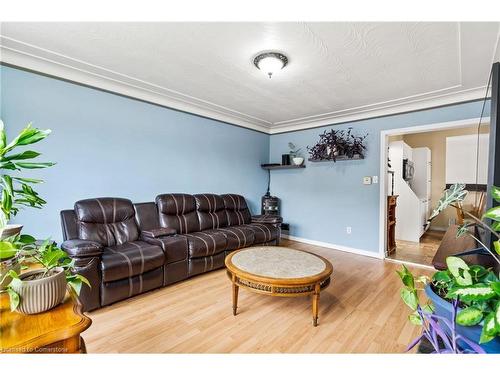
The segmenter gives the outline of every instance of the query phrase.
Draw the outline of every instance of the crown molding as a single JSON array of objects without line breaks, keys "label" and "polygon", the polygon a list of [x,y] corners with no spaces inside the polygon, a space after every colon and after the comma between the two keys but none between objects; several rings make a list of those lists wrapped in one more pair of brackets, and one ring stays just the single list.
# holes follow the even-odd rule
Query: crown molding
[{"label": "crown molding", "polygon": [[87,63],[0,35],[0,61],[15,66],[103,90],[189,113],[269,134],[270,122],[212,103],[159,86],[100,67]]},{"label": "crown molding", "polygon": [[485,96],[485,87],[455,91],[460,85],[435,91],[375,104],[273,123],[235,110],[144,81],[101,67],[97,66],[4,36],[0,35],[0,62],[26,69],[87,86],[170,108],[261,132],[270,135],[374,118],[421,110],[480,99]]},{"label": "crown molding", "polygon": [[375,104],[350,110],[346,110],[293,120],[284,121],[280,123],[274,123],[270,129],[270,134],[277,134],[286,132],[290,132],[331,125],[364,120],[422,110],[481,99],[483,99],[486,93],[486,86],[427,97],[420,99],[415,99],[395,104]]}]

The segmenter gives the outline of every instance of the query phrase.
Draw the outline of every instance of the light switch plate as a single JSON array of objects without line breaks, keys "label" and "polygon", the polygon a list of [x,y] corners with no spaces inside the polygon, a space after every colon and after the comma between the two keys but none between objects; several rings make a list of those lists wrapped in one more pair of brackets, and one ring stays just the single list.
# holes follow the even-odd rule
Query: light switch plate
[{"label": "light switch plate", "polygon": [[365,176],[363,179],[363,183],[364,185],[368,185],[372,184],[372,177],[370,176]]},{"label": "light switch plate", "polygon": [[372,176],[372,182],[373,184],[377,184],[378,182],[378,176]]}]

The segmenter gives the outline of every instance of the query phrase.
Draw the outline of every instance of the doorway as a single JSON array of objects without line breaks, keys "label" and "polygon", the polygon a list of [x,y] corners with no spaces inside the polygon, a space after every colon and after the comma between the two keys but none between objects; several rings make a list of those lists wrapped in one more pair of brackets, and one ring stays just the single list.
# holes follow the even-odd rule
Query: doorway
[{"label": "doorway", "polygon": [[[380,255],[386,260],[432,268],[433,259],[440,246],[445,233],[458,223],[459,218],[455,209],[449,208],[428,223],[429,217],[449,183],[461,182],[471,184],[478,179],[477,171],[479,171],[479,184],[483,180],[486,185],[488,150],[489,119],[483,119],[479,131],[480,142],[479,155],[485,160],[476,169],[476,162],[479,118],[388,130],[381,132],[380,196]],[[470,192],[465,205],[473,205],[479,192]]]}]

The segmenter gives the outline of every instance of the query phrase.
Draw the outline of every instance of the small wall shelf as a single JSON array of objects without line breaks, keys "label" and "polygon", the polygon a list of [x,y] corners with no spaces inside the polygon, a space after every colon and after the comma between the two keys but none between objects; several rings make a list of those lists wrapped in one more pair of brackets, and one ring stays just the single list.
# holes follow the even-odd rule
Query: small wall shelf
[{"label": "small wall shelf", "polygon": [[266,170],[270,170],[287,169],[299,169],[307,167],[303,164],[301,165],[261,165],[262,168]]},{"label": "small wall shelf", "polygon": [[[357,154],[350,158],[345,155],[341,155],[337,156],[335,161],[340,161],[355,160],[359,160],[364,159],[364,156]],[[331,159],[308,159],[308,161],[313,162],[332,162],[335,160]]]}]

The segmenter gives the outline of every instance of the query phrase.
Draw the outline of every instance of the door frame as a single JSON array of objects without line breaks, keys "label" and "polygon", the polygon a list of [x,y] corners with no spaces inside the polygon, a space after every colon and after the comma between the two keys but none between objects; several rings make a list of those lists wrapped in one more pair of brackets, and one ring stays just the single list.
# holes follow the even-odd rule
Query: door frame
[{"label": "door frame", "polygon": [[[388,187],[386,182],[388,149],[388,137],[392,135],[401,135],[443,130],[468,127],[479,124],[480,118],[470,118],[468,119],[436,123],[406,127],[392,129],[382,130],[380,134],[380,156],[379,179],[379,252],[379,256],[382,260],[386,258],[385,251],[387,244],[386,232],[387,228],[387,207],[386,200]],[[484,117],[481,122],[483,126],[490,123],[490,117]]]}]

